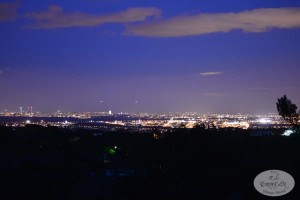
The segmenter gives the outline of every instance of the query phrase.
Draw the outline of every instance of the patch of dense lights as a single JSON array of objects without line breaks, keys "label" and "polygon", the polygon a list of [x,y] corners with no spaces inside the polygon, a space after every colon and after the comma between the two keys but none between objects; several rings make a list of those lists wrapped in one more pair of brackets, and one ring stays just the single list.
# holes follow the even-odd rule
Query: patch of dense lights
[{"label": "patch of dense lights", "polygon": [[263,119],[259,119],[259,122],[263,124],[270,123],[272,121],[270,119],[262,118]]},{"label": "patch of dense lights", "polygon": [[285,133],[284,131],[283,136],[289,136],[294,133],[292,130],[285,130]]},{"label": "patch of dense lights", "polygon": [[235,122],[227,122],[227,124],[232,125],[236,125],[240,123],[237,121],[233,121]]},{"label": "patch of dense lights", "polygon": [[225,128],[227,127],[238,128],[248,129],[250,126],[251,125],[247,122],[243,121],[239,122],[238,121],[234,121],[232,122],[225,122],[221,124],[220,123],[220,127]]},{"label": "patch of dense lights", "polygon": [[242,122],[240,123],[243,128],[244,126],[244,129],[248,129],[250,126],[250,124],[246,122]]},{"label": "patch of dense lights", "polygon": [[26,124],[28,124],[32,122],[30,120],[26,120]]}]

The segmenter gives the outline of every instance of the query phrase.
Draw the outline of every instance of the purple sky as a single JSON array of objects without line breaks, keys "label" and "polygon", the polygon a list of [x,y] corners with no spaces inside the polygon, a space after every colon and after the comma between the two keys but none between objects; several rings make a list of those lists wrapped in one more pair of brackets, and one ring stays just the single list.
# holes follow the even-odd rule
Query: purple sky
[{"label": "purple sky", "polygon": [[163,112],[192,111],[203,113],[245,113],[262,114],[276,111],[276,100],[285,94],[300,107],[300,1],[294,0],[258,0],[246,1],[235,0],[227,1],[219,0],[187,1],[135,0],[107,0],[41,1],[27,0],[25,1],[0,1],[0,113],[4,110],[17,111],[20,106],[26,107],[33,106],[33,111],[52,112],[59,110],[67,112],[75,111],[152,112],[159,113]]}]

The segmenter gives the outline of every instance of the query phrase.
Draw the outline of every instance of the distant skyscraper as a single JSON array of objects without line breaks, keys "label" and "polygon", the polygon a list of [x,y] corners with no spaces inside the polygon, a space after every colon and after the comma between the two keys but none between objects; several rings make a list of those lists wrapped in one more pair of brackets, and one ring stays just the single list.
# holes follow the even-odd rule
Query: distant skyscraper
[{"label": "distant skyscraper", "polygon": [[23,108],[21,107],[19,107],[20,111],[20,114],[23,114]]},{"label": "distant skyscraper", "polygon": [[31,106],[32,107],[28,107],[27,113],[30,114],[32,114],[32,111],[33,107]]},{"label": "distant skyscraper", "polygon": [[110,111],[109,109],[109,115],[113,114],[112,113],[111,109]]}]

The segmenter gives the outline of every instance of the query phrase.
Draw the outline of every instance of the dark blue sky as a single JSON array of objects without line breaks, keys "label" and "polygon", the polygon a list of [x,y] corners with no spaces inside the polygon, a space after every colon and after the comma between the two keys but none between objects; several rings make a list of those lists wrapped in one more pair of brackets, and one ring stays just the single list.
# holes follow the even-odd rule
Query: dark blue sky
[{"label": "dark blue sky", "polygon": [[33,106],[34,111],[55,111],[59,109],[63,111],[106,111],[110,109],[114,112],[155,112],[196,111],[202,113],[248,113],[261,114],[276,111],[276,99],[285,94],[295,103],[300,106],[300,1],[262,0],[246,1],[234,0],[230,1],[212,0],[201,1],[189,0],[184,1],[138,0],[101,0],[43,1],[25,0],[27,1],[0,1],[0,110],[17,111],[20,106]]}]

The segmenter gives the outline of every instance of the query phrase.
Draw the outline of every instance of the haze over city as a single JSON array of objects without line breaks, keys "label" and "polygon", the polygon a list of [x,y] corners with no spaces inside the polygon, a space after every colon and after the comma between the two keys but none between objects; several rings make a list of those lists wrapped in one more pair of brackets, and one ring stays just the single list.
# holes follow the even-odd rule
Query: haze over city
[{"label": "haze over city", "polygon": [[34,111],[53,112],[60,110],[67,112],[93,111],[98,112],[151,112],[155,113],[172,112],[250,113],[257,114],[276,112],[276,99],[285,94],[292,99],[295,104],[300,105],[299,81],[300,67],[300,2],[293,0],[281,1],[277,0],[229,1],[212,0],[196,1],[163,1],[155,0],[149,1],[117,0],[59,1],[0,1],[0,93],[0,110],[18,111],[19,107],[33,107]]}]

